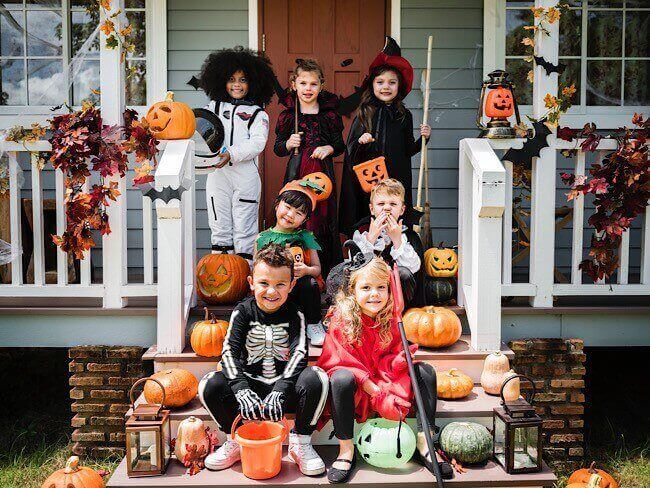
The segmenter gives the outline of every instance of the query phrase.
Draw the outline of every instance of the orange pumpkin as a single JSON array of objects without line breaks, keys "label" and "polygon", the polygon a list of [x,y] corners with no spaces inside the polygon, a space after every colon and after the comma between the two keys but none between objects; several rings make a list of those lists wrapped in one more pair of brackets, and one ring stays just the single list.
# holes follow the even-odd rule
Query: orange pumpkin
[{"label": "orange pumpkin", "polygon": [[589,468],[584,468],[574,471],[568,479],[568,484],[577,483],[583,483],[587,486],[594,475],[599,475],[601,478],[599,482],[596,486],[599,488],[618,488],[618,484],[610,474],[602,470],[595,468],[595,462],[592,462]]},{"label": "orange pumpkin", "polygon": [[467,397],[472,392],[473,386],[473,380],[468,376],[456,368],[453,368],[448,371],[443,372],[437,375],[437,394],[439,398],[446,399],[458,399]]},{"label": "orange pumpkin", "polygon": [[250,268],[248,262],[240,256],[234,254],[220,253],[218,254],[206,254],[199,262],[196,269],[197,287],[197,293],[202,300],[209,304],[235,303],[243,298],[247,293],[249,288],[247,278],[250,273]]},{"label": "orange pumpkin", "polygon": [[302,262],[306,263],[304,264],[310,267],[310,256],[309,251],[305,252],[300,246],[293,246],[289,248],[289,250],[293,257],[295,263]]},{"label": "orange pumpkin", "polygon": [[331,180],[325,173],[321,172],[316,172],[306,175],[303,180],[309,181],[315,184],[323,190],[321,191],[316,191],[316,197],[317,201],[323,201],[328,199],[332,192],[333,188],[333,184]]},{"label": "orange pumpkin", "polygon": [[422,308],[413,308],[408,310],[403,318],[403,322],[408,340],[422,346],[435,348],[446,347],[452,345],[460,338],[462,331],[462,326],[458,317],[454,312],[443,307],[426,306]]},{"label": "orange pumpkin", "polygon": [[165,101],[155,103],[148,111],[146,117],[150,129],[156,139],[167,140],[184,139],[188,139],[192,137],[196,128],[196,122],[194,114],[191,108],[185,103],[174,101],[174,92],[168,92]]},{"label": "orange pumpkin", "polygon": [[498,87],[491,90],[486,97],[485,108],[485,113],[488,117],[495,118],[507,118],[513,115],[514,111],[513,97],[510,89],[505,87]]},{"label": "orange pumpkin", "polygon": [[56,471],[49,476],[42,484],[42,488],[104,488],[104,483],[102,477],[96,472],[90,468],[79,466],[79,458],[76,456],[72,456],[67,460],[65,468]]},{"label": "orange pumpkin", "polygon": [[425,271],[428,276],[439,278],[446,278],[456,276],[458,269],[458,258],[456,252],[450,248],[443,248],[441,243],[441,246],[428,249],[424,255],[424,263]]},{"label": "orange pumpkin", "polygon": [[[171,368],[154,373],[151,377],[159,381],[163,386],[165,393],[165,407],[175,408],[184,406],[197,396],[198,388],[198,381],[194,375],[187,370],[180,368]],[[147,403],[154,404],[160,404],[162,401],[162,392],[159,385],[152,381],[145,382],[144,395]]]},{"label": "orange pumpkin", "polygon": [[363,191],[369,194],[374,186],[381,181],[388,178],[388,174],[385,162],[385,158],[382,156],[377,158],[361,163],[353,167],[359,182]]},{"label": "orange pumpkin", "polygon": [[227,321],[221,320],[217,320],[213,314],[209,314],[207,306],[205,309],[205,319],[196,323],[192,330],[190,338],[191,347],[197,355],[207,357],[213,357],[220,356],[222,352],[223,344],[229,325]]}]

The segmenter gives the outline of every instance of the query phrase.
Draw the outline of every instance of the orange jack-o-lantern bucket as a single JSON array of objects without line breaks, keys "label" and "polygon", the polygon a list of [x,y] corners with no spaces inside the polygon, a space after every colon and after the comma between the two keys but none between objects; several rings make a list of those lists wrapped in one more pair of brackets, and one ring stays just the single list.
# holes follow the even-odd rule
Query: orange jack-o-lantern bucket
[{"label": "orange jack-o-lantern bucket", "polygon": [[385,158],[382,156],[377,158],[364,162],[354,166],[354,170],[361,186],[364,192],[369,193],[376,184],[383,180],[388,178],[388,174],[385,162]]},{"label": "orange jack-o-lantern bucket", "polygon": [[511,89],[504,87],[498,87],[493,89],[488,93],[485,105],[485,113],[488,117],[495,118],[507,118],[513,115],[514,113],[513,95]]}]

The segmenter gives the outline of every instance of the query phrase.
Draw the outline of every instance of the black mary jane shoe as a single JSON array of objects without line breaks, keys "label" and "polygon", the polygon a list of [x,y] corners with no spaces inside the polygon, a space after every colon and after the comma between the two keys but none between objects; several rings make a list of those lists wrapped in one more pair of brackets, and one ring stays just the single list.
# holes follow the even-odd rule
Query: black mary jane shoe
[{"label": "black mary jane shoe", "polygon": [[329,483],[336,484],[343,483],[348,481],[356,465],[356,453],[355,453],[352,460],[342,459],[336,459],[333,464],[336,462],[342,462],[349,463],[350,465],[349,469],[345,470],[332,467],[328,470],[327,476]]}]

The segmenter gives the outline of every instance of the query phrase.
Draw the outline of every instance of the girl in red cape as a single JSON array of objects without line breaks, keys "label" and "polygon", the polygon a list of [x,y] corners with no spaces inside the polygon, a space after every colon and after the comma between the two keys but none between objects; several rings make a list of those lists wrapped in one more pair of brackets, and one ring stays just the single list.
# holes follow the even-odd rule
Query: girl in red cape
[{"label": "girl in red cape", "polygon": [[[330,402],[321,421],[321,425],[331,416],[334,426],[334,434],[339,441],[340,447],[339,455],[328,472],[328,480],[333,483],[347,482],[355,464],[353,436],[354,421],[363,422],[375,414],[391,420],[405,419],[411,407],[413,395],[406,361],[397,324],[392,315],[393,299],[389,287],[390,267],[380,258],[358,254],[352,259],[349,270],[349,278],[337,295],[335,303],[325,319],[329,321],[329,327],[317,366],[323,369],[330,377]],[[416,362],[415,367],[430,424],[435,426],[436,394],[436,375],[432,365]],[[418,437],[418,447],[422,455],[427,456],[424,436],[420,433]],[[411,354],[415,353],[418,345],[411,345]],[[418,425],[421,430],[419,417]]]}]

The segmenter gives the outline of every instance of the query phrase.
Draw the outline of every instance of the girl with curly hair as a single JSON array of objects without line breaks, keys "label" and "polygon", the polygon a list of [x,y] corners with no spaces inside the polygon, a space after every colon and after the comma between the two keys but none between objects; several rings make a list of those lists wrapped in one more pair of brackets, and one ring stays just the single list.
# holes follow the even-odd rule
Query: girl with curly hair
[{"label": "girl with curly hair", "polygon": [[252,257],[255,239],[258,232],[258,212],[261,189],[261,182],[258,171],[257,157],[264,149],[267,141],[269,128],[269,117],[262,107],[270,101],[275,89],[275,76],[269,60],[265,55],[240,47],[212,52],[204,62],[199,79],[199,85],[211,100],[206,108],[218,116],[224,127],[224,139],[222,151],[214,170],[207,176],[206,195],[213,253],[232,251],[250,260]]}]

